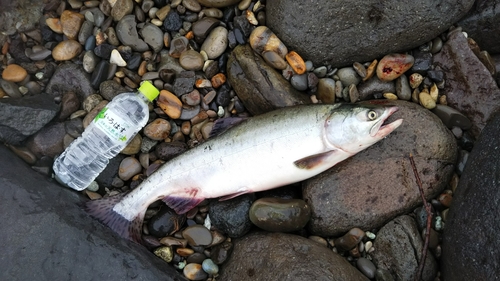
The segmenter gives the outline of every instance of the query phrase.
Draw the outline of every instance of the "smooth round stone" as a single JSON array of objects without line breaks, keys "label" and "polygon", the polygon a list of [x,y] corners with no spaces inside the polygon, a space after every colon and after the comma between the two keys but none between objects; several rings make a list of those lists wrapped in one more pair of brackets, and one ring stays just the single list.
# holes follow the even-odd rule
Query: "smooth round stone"
[{"label": "smooth round stone", "polygon": [[181,97],[183,103],[186,104],[190,106],[195,106],[200,104],[201,100],[201,96],[198,90],[197,91],[196,89],[191,92],[182,96]]},{"label": "smooth round stone", "polygon": [[327,240],[322,237],[313,235],[311,236],[309,236],[308,239],[312,240],[326,247],[328,246],[328,244]]},{"label": "smooth round stone", "polygon": [[195,0],[183,0],[182,3],[183,6],[187,9],[194,12],[198,12],[201,11],[201,6],[199,2]]},{"label": "smooth round stone", "polygon": [[308,86],[307,74],[302,74],[300,75],[293,75],[290,80],[291,85],[296,89],[300,91],[304,91],[307,90]]},{"label": "smooth round stone", "polygon": [[120,21],[124,16],[129,15],[131,14],[134,8],[134,1],[132,0],[116,0],[111,10],[111,17],[112,17],[114,21]]},{"label": "smooth round stone", "polygon": [[179,215],[173,210],[165,206],[164,205],[148,222],[148,229],[150,234],[158,238],[173,234],[174,232],[178,231],[181,226],[185,223],[186,217],[185,215]]},{"label": "smooth round stone", "polygon": [[110,28],[106,29],[105,34],[106,34],[108,38],[107,40],[109,44],[115,46],[119,46],[120,44],[120,42],[118,38],[115,29],[112,27],[108,27]]},{"label": "smooth round stone", "polygon": [[3,70],[2,74],[2,78],[7,81],[16,82],[20,82],[24,80],[27,76],[28,74],[26,70],[22,67],[16,64],[10,64]]},{"label": "smooth round stone", "polygon": [[305,201],[298,199],[265,198],[264,198],[262,198],[253,202],[253,203],[249,211],[249,217],[253,224],[266,231],[279,232],[291,232],[300,230],[306,225],[310,218],[311,214],[310,208]]},{"label": "smooth round stone", "polygon": [[110,63],[113,63],[117,65],[118,66],[123,67],[127,65],[127,62],[123,59],[121,55],[117,49],[113,49],[110,56]]},{"label": "smooth round stone", "polygon": [[141,147],[143,140],[142,142],[142,138],[140,134],[138,134],[133,137],[133,139],[127,145],[120,153],[126,155],[134,155],[140,152]]},{"label": "smooth round stone", "polygon": [[345,88],[352,84],[357,85],[360,83],[361,79],[360,77],[354,69],[353,67],[344,67],[346,68],[342,68],[337,71],[337,75]]},{"label": "smooth round stone", "polygon": [[168,142],[162,142],[158,144],[155,148],[155,153],[158,158],[162,160],[167,161],[178,155],[182,153],[187,150],[187,146],[184,142],[173,141],[173,142],[166,143]]},{"label": "smooth round stone", "polygon": [[105,60],[101,60],[97,65],[91,77],[91,83],[92,87],[96,89],[99,88],[100,84],[107,79],[107,77],[109,73],[110,64],[109,62]]},{"label": "smooth round stone", "polygon": [[195,263],[191,263],[189,264],[188,264],[184,267],[183,272],[184,276],[190,280],[205,280],[208,276],[206,272],[202,269],[202,265],[200,264]]},{"label": "smooth round stone", "polygon": [[189,42],[189,40],[185,37],[181,36],[176,38],[172,40],[170,46],[169,55],[174,58],[180,58],[181,54],[186,51],[188,50]]},{"label": "smooth round stone", "polygon": [[193,70],[195,71],[200,70],[203,68],[204,62],[203,56],[198,52],[194,50],[188,50],[180,54],[179,61],[180,65],[186,70]]},{"label": "smooth round stone", "polygon": [[220,20],[216,18],[207,16],[193,23],[192,28],[193,33],[196,39],[205,39],[214,28],[220,24]]},{"label": "smooth round stone", "polygon": [[300,75],[305,73],[306,71],[306,65],[304,61],[300,55],[294,51],[290,51],[290,52],[286,54],[285,58],[288,63],[292,68],[294,72]]},{"label": "smooth round stone", "polygon": [[220,9],[214,8],[207,8],[202,10],[206,17],[212,17],[220,19],[221,18],[225,15],[223,13]]},{"label": "smooth round stone", "polygon": [[365,78],[367,75],[367,71],[364,65],[358,62],[354,62],[353,65],[353,69],[357,72],[360,77]]},{"label": "smooth round stone", "polygon": [[174,119],[178,119],[181,115],[182,107],[182,103],[178,97],[172,93],[168,91],[164,90],[161,90],[159,96],[157,100],[157,104],[170,118]]},{"label": "smooth round stone", "polygon": [[82,14],[68,10],[64,10],[61,15],[60,19],[62,27],[63,33],[67,38],[72,39],[76,39],[82,25],[85,20],[85,18]]},{"label": "smooth round stone", "polygon": [[402,75],[396,79],[396,93],[398,98],[402,100],[410,100],[411,98],[411,92],[412,92],[406,75]]},{"label": "smooth round stone", "polygon": [[182,234],[183,238],[187,239],[190,246],[206,246],[211,244],[212,240],[212,235],[210,231],[208,229],[201,225],[191,225],[193,226],[189,226],[182,231]]},{"label": "smooth round stone", "polygon": [[136,158],[132,157],[125,157],[121,162],[119,166],[118,176],[123,180],[126,181],[142,171],[142,167],[140,163]]},{"label": "smooth round stone", "polygon": [[30,81],[26,83],[25,86],[28,90],[29,93],[35,95],[40,94],[42,91],[41,85],[34,81]]},{"label": "smooth round stone", "polygon": [[357,268],[366,276],[371,279],[373,279],[375,276],[376,270],[377,270],[375,266],[371,261],[366,258],[360,257],[356,262]]},{"label": "smooth round stone", "polygon": [[210,7],[221,8],[233,5],[238,3],[241,0],[198,0],[198,2],[202,5],[206,7]]},{"label": "smooth round stone", "polygon": [[85,52],[86,51],[93,50],[95,48],[96,44],[96,38],[95,36],[92,36],[88,37],[84,45]]},{"label": "smooth round stone", "polygon": [[334,240],[335,246],[339,251],[348,251],[356,247],[365,235],[364,231],[358,228],[353,228],[347,233],[343,236]]},{"label": "smooth round stone", "polygon": [[93,22],[95,26],[100,27],[103,25],[105,19],[105,15],[103,13],[99,8],[95,7],[87,10],[86,9],[85,16],[87,19],[87,14],[89,18],[93,18]]},{"label": "smooth round stone", "polygon": [[91,22],[87,20],[88,21],[84,21],[82,25],[78,34],[78,42],[83,45],[84,45],[87,39],[92,35],[94,24]]},{"label": "smooth round stone", "polygon": [[262,54],[262,56],[266,62],[267,63],[274,68],[281,70],[285,69],[287,67],[287,63],[280,55],[273,51],[264,51]]},{"label": "smooth round stone", "polygon": [[40,61],[45,59],[52,54],[52,51],[48,49],[45,48],[43,49],[32,53],[28,56],[31,60],[36,61]]},{"label": "smooth round stone", "polygon": [[171,130],[171,126],[169,122],[165,119],[157,118],[146,126],[144,129],[144,134],[149,138],[153,140],[161,141],[166,139],[169,135]]},{"label": "smooth round stone", "polygon": [[197,106],[191,107],[183,107],[181,114],[179,118],[181,120],[190,120],[197,115],[200,111],[200,107],[198,104]]},{"label": "smooth round stone", "polygon": [[74,58],[80,54],[82,50],[82,45],[77,42],[78,41],[72,40],[65,40],[56,45],[52,51],[52,56],[55,60],[62,61],[70,60]]},{"label": "smooth round stone", "polygon": [[381,59],[377,66],[376,71],[378,77],[381,81],[386,82],[394,80],[400,76],[413,66],[415,60],[413,56],[406,54],[388,54]]},{"label": "smooth round stone", "polygon": [[431,111],[435,114],[442,120],[443,124],[449,128],[457,127],[463,130],[466,130],[470,129],[472,125],[470,120],[464,115],[460,112],[450,107],[445,105],[437,104],[435,108]]},{"label": "smooth round stone", "polygon": [[144,25],[144,26],[139,32],[145,42],[152,48],[155,53],[160,52],[164,45],[163,40],[163,31],[157,26],[153,24],[148,23]]},{"label": "smooth round stone", "polygon": [[210,259],[205,259],[202,263],[202,267],[205,272],[211,275],[214,275],[218,273],[219,269],[219,267]]},{"label": "smooth round stone", "polygon": [[419,93],[419,103],[424,107],[428,109],[432,109],[436,107],[436,103],[435,101],[428,92],[424,91],[423,91]]},{"label": "smooth round stone", "polygon": [[320,78],[322,78],[326,76],[327,72],[327,67],[325,66],[321,66],[313,70],[313,73],[317,75]]},{"label": "smooth round stone", "polygon": [[228,36],[228,30],[224,27],[220,26],[213,29],[205,40],[201,47],[201,51],[205,51],[207,54],[209,59],[215,59],[219,57],[226,49],[228,45],[227,34]]},{"label": "smooth round stone", "polygon": [[137,33],[135,17],[134,15],[126,15],[117,23],[116,28],[116,33],[118,38],[122,44],[132,47],[133,51],[144,52],[149,49],[148,45],[141,39],[139,37],[138,33]]},{"label": "smooth round stone", "polygon": [[265,26],[259,26],[252,31],[249,38],[250,44],[253,50],[257,52],[258,54],[262,54],[264,50],[269,51],[274,51],[283,58],[285,57],[288,52],[287,48],[284,44],[270,29]]},{"label": "smooth round stone", "polygon": [[215,75],[210,80],[213,87],[213,88],[217,89],[221,87],[226,81],[226,77],[223,73],[219,73]]}]

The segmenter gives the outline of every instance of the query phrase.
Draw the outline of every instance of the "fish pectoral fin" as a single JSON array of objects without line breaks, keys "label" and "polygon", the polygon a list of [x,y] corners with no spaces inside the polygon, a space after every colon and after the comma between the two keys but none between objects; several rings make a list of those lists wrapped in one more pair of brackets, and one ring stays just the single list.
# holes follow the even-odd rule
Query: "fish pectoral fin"
[{"label": "fish pectoral fin", "polygon": [[235,193],[224,196],[220,198],[219,197],[219,201],[223,201],[231,199],[244,194],[251,193],[252,191],[250,189],[244,188],[245,189],[241,189]]},{"label": "fish pectoral fin", "polygon": [[308,156],[304,158],[295,161],[294,163],[298,168],[303,169],[309,170],[314,168],[322,164],[338,150],[332,150],[325,152]]},{"label": "fish pectoral fin", "polygon": [[198,190],[197,188],[193,188],[185,191],[186,192],[182,192],[166,195],[168,196],[163,197],[162,201],[163,201],[178,214],[183,214],[195,207],[205,199],[204,197],[197,196]]}]

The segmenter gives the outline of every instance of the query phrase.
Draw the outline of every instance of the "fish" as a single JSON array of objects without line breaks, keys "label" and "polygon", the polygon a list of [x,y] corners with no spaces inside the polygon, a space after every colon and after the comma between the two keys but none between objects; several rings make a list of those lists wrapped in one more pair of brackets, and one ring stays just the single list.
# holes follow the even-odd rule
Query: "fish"
[{"label": "fish", "polygon": [[302,181],[317,175],[383,139],[401,125],[403,120],[399,119],[387,124],[384,122],[399,109],[395,106],[375,104],[349,104],[339,103],[302,105],[282,108],[260,115],[243,119],[234,118],[227,120],[223,118],[216,121],[212,130],[216,135],[168,161],[130,192],[95,200],[87,201],[85,208],[87,212],[124,238],[141,243],[141,232],[144,215],[149,205],[160,199],[179,214],[186,213],[205,199],[216,198],[227,200],[243,194],[262,191]]}]

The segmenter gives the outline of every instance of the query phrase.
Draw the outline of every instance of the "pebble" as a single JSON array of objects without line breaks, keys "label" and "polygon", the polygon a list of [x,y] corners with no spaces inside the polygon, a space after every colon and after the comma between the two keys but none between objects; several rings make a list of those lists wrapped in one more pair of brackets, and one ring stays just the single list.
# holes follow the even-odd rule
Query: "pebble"
[{"label": "pebble", "polygon": [[375,278],[376,268],[372,261],[368,260],[367,258],[361,257],[356,261],[357,268],[366,276],[371,279]]},{"label": "pebble", "polygon": [[117,65],[118,66],[122,67],[127,66],[127,62],[123,59],[121,55],[117,49],[113,49],[110,56],[110,63],[113,63]]},{"label": "pebble", "polygon": [[124,45],[130,46],[135,51],[140,52],[144,52],[149,49],[148,45],[140,38],[136,28],[136,21],[134,15],[126,15],[117,23],[116,28],[116,34],[121,43]]},{"label": "pebble", "polygon": [[176,11],[172,11],[172,9],[167,15],[163,23],[164,28],[168,31],[178,31],[182,26],[182,21],[179,15]]},{"label": "pebble", "polygon": [[414,73],[410,75],[409,80],[410,87],[413,89],[415,89],[420,86],[421,83],[423,82],[424,78],[421,74],[417,73]]},{"label": "pebble", "polygon": [[74,40],[68,40],[60,42],[56,45],[52,51],[52,57],[56,60],[61,61],[65,61],[70,60],[74,58],[80,54],[82,50],[82,45],[76,41]]},{"label": "pebble", "polygon": [[111,10],[111,17],[112,17],[114,21],[120,21],[124,17],[131,14],[134,8],[134,1],[130,0],[115,0]]},{"label": "pebble", "polygon": [[158,144],[155,148],[155,154],[158,158],[162,160],[167,161],[182,153],[187,150],[187,145],[183,142],[175,141],[167,143],[168,142],[162,142]]},{"label": "pebble", "polygon": [[327,72],[327,67],[325,66],[321,66],[319,67],[314,69],[313,72],[315,74],[319,77],[317,78],[324,78],[326,76]]},{"label": "pebble", "polygon": [[61,15],[60,20],[62,28],[63,33],[67,38],[72,39],[77,39],[78,34],[82,25],[85,20],[85,18],[82,14],[68,10],[64,10]]},{"label": "pebble", "polygon": [[220,24],[220,20],[216,18],[208,16],[207,16],[193,23],[192,28],[193,33],[195,37],[197,40],[201,40],[205,39],[214,28]]},{"label": "pebble", "polygon": [[120,153],[126,155],[134,155],[138,153],[140,151],[142,142],[142,136],[139,134],[138,134],[133,137],[133,139],[127,145]]},{"label": "pebble", "polygon": [[182,3],[183,6],[187,9],[194,12],[198,12],[201,11],[201,5],[197,2],[199,1],[193,0],[183,0]]},{"label": "pebble", "polygon": [[337,71],[337,75],[345,88],[352,84],[357,85],[360,83],[361,79],[360,77],[354,69],[353,67],[344,67],[346,68],[342,68]]},{"label": "pebble", "polygon": [[205,259],[204,261],[203,259],[202,266],[203,270],[210,275],[216,275],[219,271],[219,267],[210,259]]},{"label": "pebble", "polygon": [[207,272],[203,271],[202,266],[201,264],[193,263],[189,263],[184,267],[183,272],[184,276],[190,280],[203,280],[207,278],[208,277]]},{"label": "pebble", "polygon": [[467,117],[457,110],[445,105],[437,104],[432,111],[435,114],[440,118],[444,125],[449,128],[458,127],[463,130],[467,130],[471,128],[472,124],[470,120]]},{"label": "pebble", "polygon": [[316,242],[317,242],[325,247],[329,246],[328,245],[328,241],[322,237],[313,235],[312,235],[307,238],[311,240],[312,240]]},{"label": "pebble", "polygon": [[406,75],[402,75],[396,79],[396,85],[395,83],[397,97],[402,100],[410,100],[411,98],[411,90],[410,85],[408,81],[408,79]]},{"label": "pebble", "polygon": [[174,119],[178,119],[181,115],[182,107],[182,103],[178,97],[170,92],[165,90],[161,90],[159,96],[157,100],[157,104],[163,111],[166,114],[171,118]]},{"label": "pebble", "polygon": [[201,96],[198,90],[195,89],[189,93],[182,96],[181,97],[182,102],[187,105],[191,106],[195,106],[200,104],[201,100]]},{"label": "pebble", "polygon": [[208,59],[215,59],[219,57],[226,49],[228,45],[227,34],[228,36],[228,31],[224,26],[220,26],[213,29],[203,43],[201,47],[201,51],[205,51],[208,56]]},{"label": "pebble", "polygon": [[285,57],[287,61],[292,68],[294,72],[300,75],[305,73],[306,71],[306,66],[304,61],[300,55],[294,51],[291,51],[285,55]]},{"label": "pebble", "polygon": [[199,3],[204,6],[209,7],[221,8],[230,6],[238,3],[241,0],[198,0]]},{"label": "pebble", "polygon": [[[177,214],[175,211],[163,205],[158,212],[154,216],[150,218],[147,225],[149,233],[154,236],[159,238],[167,236],[172,234],[180,229],[186,220],[186,216]],[[184,248],[187,241],[182,242],[178,240],[174,243],[170,241],[172,243],[166,243],[166,240],[161,239],[160,243],[164,245],[175,246],[183,245]]]},{"label": "pebble", "polygon": [[16,64],[10,64],[3,70],[2,74],[2,78],[7,81],[14,82],[20,82],[24,80],[28,75],[27,71],[22,67]]},{"label": "pebble", "polygon": [[269,51],[273,51],[277,53],[280,57],[284,58],[288,52],[287,48],[284,44],[270,29],[265,26],[259,26],[252,31],[249,38],[250,44],[253,50],[257,52],[258,54],[262,54],[264,50]]},{"label": "pebble", "polygon": [[118,175],[122,180],[126,181],[133,177],[135,175],[142,171],[142,167],[140,163],[136,158],[132,157],[125,157],[121,162],[119,168]]},{"label": "pebble", "polygon": [[316,96],[317,94],[318,99],[322,101],[324,103],[331,104],[335,102],[336,94],[336,83],[334,79],[328,78],[320,78],[318,82]]},{"label": "pebble", "polygon": [[365,235],[365,232],[358,228],[353,228],[347,233],[343,236],[334,240],[335,246],[339,251],[348,251],[356,247]]},{"label": "pebble", "polygon": [[31,60],[36,61],[40,61],[45,59],[52,54],[52,51],[48,49],[44,48],[35,52],[35,51],[33,52],[29,55],[28,56]]},{"label": "pebble", "polygon": [[352,84],[348,86],[349,100],[352,103],[354,103],[358,101],[360,97],[359,92],[355,84]]},{"label": "pebble", "polygon": [[439,95],[439,91],[435,83],[433,83],[429,90],[429,94],[434,101],[437,102],[438,100]]},{"label": "pebble", "polygon": [[147,125],[144,129],[144,134],[149,138],[153,140],[161,141],[166,139],[169,135],[171,130],[171,126],[169,122],[165,119],[157,118]]},{"label": "pebble", "polygon": [[277,53],[273,51],[264,51],[262,54],[262,56],[266,62],[267,63],[271,66],[276,69],[282,70],[286,68],[287,66],[287,62]]},{"label": "pebble", "polygon": [[301,74],[303,75],[293,75],[290,80],[291,85],[296,89],[300,91],[304,91],[308,89],[308,85],[307,76],[306,74]]},{"label": "pebble", "polygon": [[388,54],[381,59],[377,66],[376,71],[377,75],[381,81],[385,82],[392,81],[396,79],[413,66],[414,62],[414,57],[410,55],[406,54]]},{"label": "pebble", "polygon": [[157,26],[153,24],[148,23],[144,25],[144,26],[139,32],[143,39],[153,50],[153,51],[157,53],[161,51],[164,46],[163,37],[163,31]]},{"label": "pebble", "polygon": [[376,270],[375,276],[377,281],[393,281],[395,280],[390,271],[385,269],[380,268]]},{"label": "pebble", "polygon": [[364,65],[358,62],[354,62],[353,64],[353,68],[356,72],[361,78],[365,78],[367,74],[367,71]]},{"label": "pebble", "polygon": [[420,92],[418,97],[419,99],[419,103],[424,107],[428,109],[432,109],[436,107],[436,103],[433,98],[432,98],[428,92],[429,91],[424,91],[425,89],[424,90]]},{"label": "pebble", "polygon": [[253,203],[249,211],[249,217],[253,224],[266,231],[279,232],[293,232],[302,229],[306,225],[310,218],[311,214],[310,207],[302,200],[296,199],[266,198],[262,198],[253,202]]},{"label": "pebble", "polygon": [[223,73],[219,73],[215,75],[211,78],[211,84],[213,88],[217,89],[221,87],[226,81],[226,77]]},{"label": "pebble", "polygon": [[168,236],[161,239],[160,238],[160,243],[164,245],[171,246],[175,246],[186,247],[187,245],[187,240]]},{"label": "pebble", "polygon": [[188,50],[189,42],[189,40],[185,37],[181,36],[176,38],[171,41],[170,46],[169,55],[174,58],[180,58],[181,54],[186,51]]},{"label": "pebble", "polygon": [[199,225],[191,225],[193,226],[189,226],[182,231],[182,234],[183,238],[187,239],[190,246],[206,246],[211,244],[212,240],[212,235],[208,229],[203,226]]},{"label": "pebble", "polygon": [[194,254],[194,250],[190,248],[177,248],[176,251],[177,254],[182,257],[187,257],[193,254]]},{"label": "pebble", "polygon": [[392,100],[398,100],[398,96],[393,93],[384,93],[383,96],[385,99]]},{"label": "pebble", "polygon": [[201,54],[198,52],[194,50],[189,50],[182,52],[179,58],[179,62],[182,67],[186,70],[190,70],[197,71],[202,69],[204,64],[204,60]]},{"label": "pebble", "polygon": [[366,81],[372,78],[374,75],[376,71],[376,67],[378,64],[378,60],[375,60],[370,63],[371,64],[367,67],[366,71],[366,75],[362,80],[362,81]]},{"label": "pebble", "polygon": [[173,260],[174,253],[173,252],[172,247],[168,246],[162,246],[160,247],[159,247],[154,250],[154,254],[166,262],[169,263]]},{"label": "pebble", "polygon": [[220,265],[224,263],[230,255],[232,251],[233,247],[233,244],[228,240],[226,240],[220,244],[216,245],[211,248],[210,257],[213,261],[215,264]]},{"label": "pebble", "polygon": [[109,44],[104,43],[99,45],[94,48],[94,54],[99,57],[105,59],[109,59],[111,55],[112,51],[116,48],[114,46]]}]

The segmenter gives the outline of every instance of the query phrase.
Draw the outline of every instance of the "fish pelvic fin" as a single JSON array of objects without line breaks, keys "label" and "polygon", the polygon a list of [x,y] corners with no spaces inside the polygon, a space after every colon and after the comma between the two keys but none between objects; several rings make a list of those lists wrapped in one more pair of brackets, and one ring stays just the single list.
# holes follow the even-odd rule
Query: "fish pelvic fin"
[{"label": "fish pelvic fin", "polygon": [[117,212],[113,210],[114,206],[120,202],[126,193],[94,200],[86,202],[85,207],[86,212],[110,228],[115,232],[122,237],[140,244],[142,243],[141,230],[144,216],[146,210],[142,210],[132,221],[130,221]]},{"label": "fish pelvic fin", "polygon": [[205,199],[206,198],[190,197],[184,197],[173,195],[169,195],[165,197],[161,200],[164,202],[172,209],[178,214],[183,214],[187,212],[195,207]]},{"label": "fish pelvic fin", "polygon": [[294,162],[295,166],[301,169],[309,170],[319,166],[325,163],[329,157],[333,155],[337,150],[332,150],[325,152],[308,156],[304,158],[297,160]]}]

